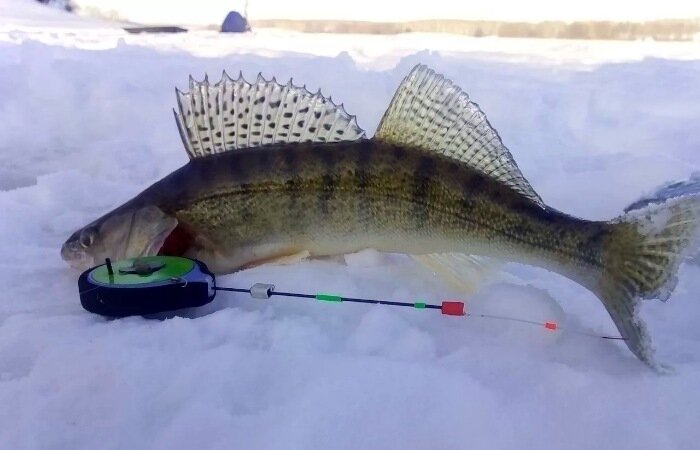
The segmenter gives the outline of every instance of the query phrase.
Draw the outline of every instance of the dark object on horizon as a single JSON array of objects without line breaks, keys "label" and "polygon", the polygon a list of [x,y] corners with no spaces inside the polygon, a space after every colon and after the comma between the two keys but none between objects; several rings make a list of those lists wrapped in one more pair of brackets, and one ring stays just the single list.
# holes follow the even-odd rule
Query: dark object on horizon
[{"label": "dark object on horizon", "polygon": [[64,10],[68,12],[72,12],[73,8],[69,0],[36,0],[40,3],[59,9]]},{"label": "dark object on horizon", "polygon": [[229,12],[221,26],[221,32],[245,32],[250,31],[250,27],[248,21],[239,13],[235,11]]},{"label": "dark object on horizon", "polygon": [[124,30],[128,32],[133,34],[144,33],[175,33],[186,32],[187,29],[175,26],[143,26],[139,27],[125,27]]}]

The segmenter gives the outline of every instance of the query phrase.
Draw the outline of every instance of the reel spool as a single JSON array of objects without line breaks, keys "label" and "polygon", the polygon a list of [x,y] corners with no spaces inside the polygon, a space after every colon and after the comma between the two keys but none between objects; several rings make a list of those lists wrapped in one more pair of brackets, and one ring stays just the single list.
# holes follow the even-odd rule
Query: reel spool
[{"label": "reel spool", "polygon": [[216,294],[215,278],[204,263],[188,258],[168,256],[152,256],[125,260],[112,263],[108,258],[103,265],[94,267],[82,273],[78,282],[81,304],[87,311],[105,316],[118,317],[153,314],[185,308],[202,306],[212,301]]}]

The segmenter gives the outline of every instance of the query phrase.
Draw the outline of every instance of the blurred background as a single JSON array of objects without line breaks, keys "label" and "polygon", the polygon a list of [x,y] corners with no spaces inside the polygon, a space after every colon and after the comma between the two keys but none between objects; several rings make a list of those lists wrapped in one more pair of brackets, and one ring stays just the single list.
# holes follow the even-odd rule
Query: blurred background
[{"label": "blurred background", "polygon": [[[406,32],[445,32],[477,37],[491,36],[583,39],[629,39],[688,40],[697,39],[700,32],[700,2],[687,0],[670,0],[653,2],[643,2],[632,0],[592,0],[576,2],[566,2],[551,0],[531,0],[526,2],[509,0],[463,1],[439,0],[397,3],[393,1],[357,0],[351,2],[318,0],[200,0],[195,2],[155,0],[37,0],[82,15],[146,25],[170,25],[216,29],[223,26],[228,31],[243,31],[245,22],[253,28],[281,28],[309,32],[392,34]],[[225,18],[231,13],[235,14],[225,24]]]}]

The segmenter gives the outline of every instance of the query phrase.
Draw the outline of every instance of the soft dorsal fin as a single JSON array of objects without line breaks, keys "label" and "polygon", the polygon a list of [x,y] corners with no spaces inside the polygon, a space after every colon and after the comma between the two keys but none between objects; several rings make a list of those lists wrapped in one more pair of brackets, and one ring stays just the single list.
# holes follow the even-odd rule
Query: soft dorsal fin
[{"label": "soft dorsal fin", "polygon": [[280,84],[274,79],[266,80],[260,74],[254,83],[247,82],[241,74],[235,81],[224,72],[221,81],[211,85],[206,77],[201,83],[190,78],[190,89],[186,94],[176,89],[179,112],[174,111],[176,120],[184,146],[191,159],[232,150],[282,142],[301,142],[305,141],[330,142],[364,138],[364,132],[357,124],[355,117],[347,113],[342,105],[337,105],[329,98],[324,97],[320,91],[312,93],[305,88],[293,85],[291,80],[285,85]]},{"label": "soft dorsal fin", "polygon": [[468,95],[443,76],[423,65],[417,65],[401,83],[379,125],[375,138],[395,144],[410,145],[437,152],[463,162],[482,173],[500,181],[544,207],[544,203],[525,178],[497,133],[477,104],[471,101]]}]

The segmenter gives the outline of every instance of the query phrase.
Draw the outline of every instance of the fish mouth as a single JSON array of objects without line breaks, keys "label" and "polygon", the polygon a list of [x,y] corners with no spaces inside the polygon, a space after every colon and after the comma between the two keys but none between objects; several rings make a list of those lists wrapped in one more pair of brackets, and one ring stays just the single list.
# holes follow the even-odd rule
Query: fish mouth
[{"label": "fish mouth", "polygon": [[75,269],[81,270],[85,270],[93,266],[94,266],[94,258],[83,251],[78,250],[73,246],[65,242],[62,247],[60,252],[62,259]]},{"label": "fish mouth", "polygon": [[[161,243],[145,249],[140,256],[160,255],[167,256],[183,256],[191,246],[194,241],[193,235],[183,227],[178,225],[163,239],[156,239]],[[73,268],[79,270],[86,270],[96,265],[95,258],[87,252],[71,243],[64,243],[61,248],[60,253],[62,259]],[[124,255],[112,255],[113,258],[119,259],[124,257]]]},{"label": "fish mouth", "polygon": [[143,243],[139,246],[133,247],[132,238],[138,242],[138,237],[132,237],[132,228],[127,235],[120,238],[111,249],[100,248],[92,250],[83,248],[76,240],[68,240],[62,246],[60,252],[61,258],[70,266],[78,270],[86,270],[104,262],[104,259],[108,257],[115,261],[128,258],[158,255],[169,256],[184,256],[190,249],[195,240],[194,235],[188,229],[175,221],[172,227],[166,227],[159,233],[147,242]]}]

